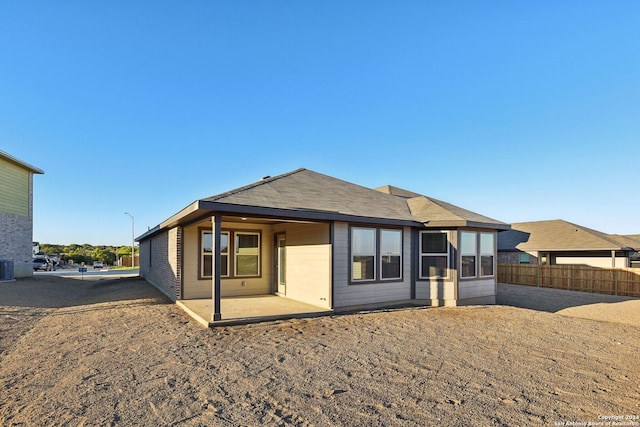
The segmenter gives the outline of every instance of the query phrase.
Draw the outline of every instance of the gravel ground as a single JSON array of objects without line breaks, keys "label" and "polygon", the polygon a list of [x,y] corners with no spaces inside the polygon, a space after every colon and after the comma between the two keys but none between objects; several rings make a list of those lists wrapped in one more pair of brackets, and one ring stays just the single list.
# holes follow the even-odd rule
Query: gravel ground
[{"label": "gravel ground", "polygon": [[[208,426],[265,425],[326,426],[340,425],[465,426],[565,425],[603,421],[603,417],[627,417],[630,424],[640,412],[640,325],[615,320],[629,318],[640,300],[602,301],[580,293],[500,285],[499,303],[512,305],[447,308],[424,308],[369,312],[211,329],[202,328],[142,280],[83,281],[53,277],[36,277],[0,284],[0,425],[7,426]],[[581,309],[584,316],[595,303],[605,305],[597,311],[630,311],[629,316],[610,316],[607,321],[578,317],[564,310]]]}]

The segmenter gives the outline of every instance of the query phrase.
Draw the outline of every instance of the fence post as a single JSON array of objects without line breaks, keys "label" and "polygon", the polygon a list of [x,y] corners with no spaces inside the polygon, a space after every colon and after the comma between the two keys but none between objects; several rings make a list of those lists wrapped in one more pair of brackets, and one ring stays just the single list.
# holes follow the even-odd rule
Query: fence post
[{"label": "fence post", "polygon": [[537,287],[540,287],[541,273],[541,271],[542,265],[538,264],[537,267],[536,272],[537,270]]},{"label": "fence post", "polygon": [[616,297],[618,294],[618,270],[616,269],[614,269],[614,290]]}]

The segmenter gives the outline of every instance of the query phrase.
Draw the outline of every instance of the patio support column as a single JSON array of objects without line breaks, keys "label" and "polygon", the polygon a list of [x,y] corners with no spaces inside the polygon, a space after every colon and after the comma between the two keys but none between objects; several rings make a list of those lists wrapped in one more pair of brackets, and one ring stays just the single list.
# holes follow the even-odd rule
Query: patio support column
[{"label": "patio support column", "polygon": [[221,279],[220,275],[221,263],[221,258],[220,254],[221,250],[220,244],[221,226],[221,215],[213,215],[212,220],[212,296],[213,307],[212,314],[212,322],[221,320],[220,294],[221,292]]},{"label": "patio support column", "polygon": [[617,266],[615,265],[616,259],[616,251],[614,250],[611,251],[612,263],[612,268],[614,268]]}]

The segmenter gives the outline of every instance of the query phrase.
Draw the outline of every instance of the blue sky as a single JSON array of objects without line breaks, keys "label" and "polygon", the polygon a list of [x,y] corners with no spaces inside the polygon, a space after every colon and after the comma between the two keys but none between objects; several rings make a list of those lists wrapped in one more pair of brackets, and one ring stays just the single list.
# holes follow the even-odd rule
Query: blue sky
[{"label": "blue sky", "polygon": [[639,234],[640,77],[640,2],[634,1],[275,1],[24,1],[0,3],[0,149],[46,171],[35,178],[34,240],[51,243],[127,244],[131,238],[131,220],[124,212],[134,214],[137,236],[196,200],[302,166],[369,187],[389,184],[432,196],[508,223],[560,218],[609,233]]}]

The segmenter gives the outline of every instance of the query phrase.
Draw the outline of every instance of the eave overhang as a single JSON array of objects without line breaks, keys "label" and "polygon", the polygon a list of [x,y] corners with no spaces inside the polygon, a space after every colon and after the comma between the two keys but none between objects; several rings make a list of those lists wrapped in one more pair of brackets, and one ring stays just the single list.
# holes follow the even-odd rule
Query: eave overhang
[{"label": "eave overhang", "polygon": [[413,227],[420,226],[419,222],[407,220],[388,218],[380,218],[352,215],[333,211],[299,208],[276,208],[223,203],[198,200],[163,222],[158,226],[137,237],[135,241],[141,241],[165,229],[196,222],[215,214],[222,214],[240,216],[248,216],[256,218],[264,218],[288,220],[318,221],[322,222],[339,221],[367,224],[376,224],[394,226],[408,226]]},{"label": "eave overhang", "polygon": [[374,224],[394,226],[404,226],[429,229],[438,228],[470,228],[489,229],[501,231],[510,230],[510,225],[502,223],[488,223],[464,220],[444,220],[423,222],[404,219],[385,218],[361,216],[333,211],[292,207],[280,208],[254,206],[198,200],[189,205],[157,226],[136,238],[136,241],[141,241],[163,230],[200,221],[215,214],[223,214],[235,216],[248,216],[256,218],[264,218],[288,220],[318,221],[323,222],[338,221],[363,224]]},{"label": "eave overhang", "polygon": [[34,166],[15,157],[1,150],[0,151],[0,158],[2,158],[9,162],[14,164],[31,172],[35,174],[44,174],[43,170]]},{"label": "eave overhang", "polygon": [[489,223],[460,219],[458,220],[446,220],[428,221],[421,223],[427,228],[472,228],[491,229],[499,231],[504,231],[512,229],[509,224],[501,223]]},{"label": "eave overhang", "polygon": [[516,250],[521,251],[527,251],[550,252],[583,252],[606,251],[634,251],[634,249],[629,247],[619,247],[589,248],[541,248],[521,247],[518,245],[516,245]]}]

